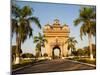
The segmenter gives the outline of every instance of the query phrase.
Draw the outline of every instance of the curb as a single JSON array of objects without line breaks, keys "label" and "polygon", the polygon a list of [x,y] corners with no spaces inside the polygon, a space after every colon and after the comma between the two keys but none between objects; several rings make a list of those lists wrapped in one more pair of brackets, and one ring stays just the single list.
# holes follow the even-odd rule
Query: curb
[{"label": "curb", "polygon": [[69,60],[68,58],[68,61],[74,62],[86,65],[94,67],[96,67],[96,65],[86,63],[73,60]]},{"label": "curb", "polygon": [[31,66],[33,64],[30,64],[25,66],[12,70],[12,72],[25,68]]},{"label": "curb", "polygon": [[18,68],[11,71],[13,72],[24,68],[29,67],[33,65],[37,62],[40,60],[36,61],[35,62],[34,64],[31,64]]}]

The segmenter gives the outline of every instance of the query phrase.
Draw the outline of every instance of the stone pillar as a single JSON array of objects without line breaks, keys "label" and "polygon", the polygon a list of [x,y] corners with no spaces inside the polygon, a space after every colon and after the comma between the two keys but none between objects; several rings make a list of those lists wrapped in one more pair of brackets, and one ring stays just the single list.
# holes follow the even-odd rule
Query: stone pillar
[{"label": "stone pillar", "polygon": [[67,44],[64,44],[64,57],[66,57],[68,53],[67,46]]},{"label": "stone pillar", "polygon": [[45,47],[45,53],[49,54],[47,55],[50,56],[50,52],[48,51],[50,51],[49,44],[46,44]]},{"label": "stone pillar", "polygon": [[62,51],[62,46],[60,46],[60,52],[61,50],[60,57],[64,56],[63,55],[63,51],[62,53],[63,49]]}]

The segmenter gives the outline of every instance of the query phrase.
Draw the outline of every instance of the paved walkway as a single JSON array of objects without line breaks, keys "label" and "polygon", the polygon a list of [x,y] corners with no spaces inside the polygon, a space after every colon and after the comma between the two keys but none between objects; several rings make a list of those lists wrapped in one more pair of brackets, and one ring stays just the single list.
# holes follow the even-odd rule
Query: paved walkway
[{"label": "paved walkway", "polygon": [[30,67],[21,69],[22,70],[15,71],[14,70],[13,75],[18,74],[23,74],[36,73],[50,72],[57,72],[60,71],[58,72],[63,71],[67,71],[80,70],[88,70],[95,69],[95,67],[90,66],[83,64],[78,64],[80,63],[70,61],[66,59],[55,59],[53,60],[48,60],[39,62],[35,64]]}]

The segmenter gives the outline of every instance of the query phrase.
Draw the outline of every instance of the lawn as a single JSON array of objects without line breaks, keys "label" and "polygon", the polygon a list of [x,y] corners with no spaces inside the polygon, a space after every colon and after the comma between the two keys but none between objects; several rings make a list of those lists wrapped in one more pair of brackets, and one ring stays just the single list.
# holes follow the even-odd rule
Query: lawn
[{"label": "lawn", "polygon": [[12,70],[15,69],[28,65],[33,63],[34,62],[36,61],[34,60],[22,60],[21,59],[20,64],[12,64],[11,67],[12,65]]},{"label": "lawn", "polygon": [[28,59],[26,60],[24,59],[20,61],[20,64],[12,64],[11,66],[12,70],[23,67],[29,65],[31,65],[35,63],[47,60],[48,59],[39,59],[41,60],[35,59]]},{"label": "lawn", "polygon": [[96,65],[96,58],[93,59],[95,60],[90,60],[90,58],[78,57],[75,57],[71,58],[68,59],[72,60],[82,62],[90,64]]}]

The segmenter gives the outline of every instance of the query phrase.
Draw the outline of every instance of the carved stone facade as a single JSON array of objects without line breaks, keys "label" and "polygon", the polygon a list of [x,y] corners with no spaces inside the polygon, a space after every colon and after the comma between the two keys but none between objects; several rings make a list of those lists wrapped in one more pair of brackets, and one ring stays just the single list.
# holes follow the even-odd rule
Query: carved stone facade
[{"label": "carved stone facade", "polygon": [[64,57],[66,57],[68,54],[67,45],[68,47],[67,43],[65,43],[67,40],[69,36],[70,30],[68,26],[68,25],[65,24],[63,25],[60,24],[58,19],[55,19],[53,25],[48,24],[47,23],[43,29],[44,36],[45,38],[48,42],[45,42],[45,53],[46,53],[49,55],[47,56],[51,58],[53,56],[54,48],[58,48],[60,53],[61,54],[59,54],[61,58]]}]

